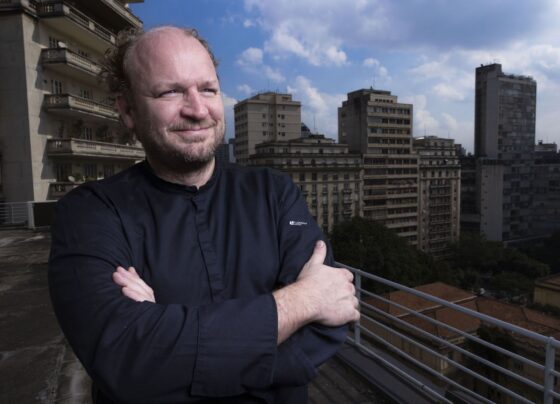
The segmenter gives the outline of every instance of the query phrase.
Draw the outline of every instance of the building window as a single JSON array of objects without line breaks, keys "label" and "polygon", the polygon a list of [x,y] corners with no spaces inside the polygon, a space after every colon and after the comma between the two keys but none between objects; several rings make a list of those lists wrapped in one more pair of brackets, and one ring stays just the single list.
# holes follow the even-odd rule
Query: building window
[{"label": "building window", "polygon": [[57,80],[51,80],[51,92],[54,94],[62,94],[63,92],[63,84],[61,81]]},{"label": "building window", "polygon": [[97,176],[97,169],[96,164],[86,163],[88,164],[84,164],[84,177],[86,177],[86,179],[95,179]]},{"label": "building window", "polygon": [[317,173],[312,173],[312,181],[317,181]]},{"label": "building window", "polygon": [[82,127],[81,130],[81,138],[87,140],[93,140],[93,129],[90,127]]},{"label": "building window", "polygon": [[299,176],[299,181],[303,182],[304,180],[305,182],[305,175],[304,173],[300,173]]}]

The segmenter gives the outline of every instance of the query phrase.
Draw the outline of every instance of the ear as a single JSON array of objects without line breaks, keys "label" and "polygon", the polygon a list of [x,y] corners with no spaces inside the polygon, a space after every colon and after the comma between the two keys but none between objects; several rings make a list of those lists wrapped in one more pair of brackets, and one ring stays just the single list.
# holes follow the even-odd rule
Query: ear
[{"label": "ear", "polygon": [[119,94],[116,99],[116,103],[117,109],[120,115],[120,117],[126,128],[131,131],[134,130],[134,120],[132,114],[132,106],[129,100],[123,94]]}]

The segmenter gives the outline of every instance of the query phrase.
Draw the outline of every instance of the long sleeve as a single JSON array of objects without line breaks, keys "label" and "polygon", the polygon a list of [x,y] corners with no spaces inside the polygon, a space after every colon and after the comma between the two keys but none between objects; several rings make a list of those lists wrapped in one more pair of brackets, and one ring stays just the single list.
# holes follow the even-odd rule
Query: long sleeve
[{"label": "long sleeve", "polygon": [[270,294],[234,299],[192,307],[180,304],[166,304],[138,303],[124,297],[111,278],[116,266],[132,262],[131,241],[127,237],[117,212],[94,193],[80,190],[57,204],[56,224],[52,227],[52,249],[49,267],[49,282],[53,305],[61,326],[71,345],[89,373],[104,392],[114,400],[125,403],[188,402],[190,396],[215,397],[240,395],[251,389],[270,388],[276,354],[277,322],[274,300]]},{"label": "long sleeve", "polygon": [[[291,283],[296,279],[300,271],[311,255],[317,240],[325,238],[309,211],[298,187],[285,176],[280,176],[276,179],[282,183],[281,212],[279,219],[278,233],[281,262],[281,268],[279,282],[283,285]],[[300,384],[309,382],[316,374],[318,366],[334,355],[344,341],[348,330],[348,326],[336,327],[328,327],[317,324],[311,324],[301,329],[279,346],[274,379],[275,383],[284,384]],[[334,262],[331,248],[329,248],[325,264],[333,266]]]},{"label": "long sleeve", "polygon": [[[207,185],[194,193],[176,185],[162,182],[139,165],[103,182],[82,186],[59,201],[52,233],[52,247],[49,265],[49,282],[52,302],[61,327],[76,354],[103,393],[119,403],[154,403],[195,402],[201,398],[214,399],[221,397],[261,397],[270,402],[293,402],[285,397],[296,397],[315,375],[319,365],[335,353],[345,337],[346,327],[331,328],[313,324],[301,329],[277,347],[277,313],[272,291],[295,280],[322,234],[310,215],[298,189],[287,176],[267,170],[232,169],[217,173]],[[111,279],[117,265],[135,266],[143,279],[155,290],[157,304],[135,302],[123,296],[120,288]],[[333,262],[330,252],[327,265]]]}]

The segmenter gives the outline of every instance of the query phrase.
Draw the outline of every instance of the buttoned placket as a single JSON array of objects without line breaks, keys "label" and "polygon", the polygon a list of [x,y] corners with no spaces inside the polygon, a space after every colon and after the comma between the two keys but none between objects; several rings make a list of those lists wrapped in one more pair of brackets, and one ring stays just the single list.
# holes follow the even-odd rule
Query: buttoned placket
[{"label": "buttoned placket", "polygon": [[221,295],[225,288],[224,281],[224,275],[218,266],[217,254],[211,237],[207,221],[208,216],[207,195],[200,193],[191,198],[191,202],[195,210],[195,219],[198,241],[209,281],[212,301],[216,302],[222,300]]}]

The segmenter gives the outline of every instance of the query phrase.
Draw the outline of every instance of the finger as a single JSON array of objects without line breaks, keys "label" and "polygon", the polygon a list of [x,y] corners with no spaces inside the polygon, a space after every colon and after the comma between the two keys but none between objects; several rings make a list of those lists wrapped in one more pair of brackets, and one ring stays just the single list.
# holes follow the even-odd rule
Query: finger
[{"label": "finger", "polygon": [[124,287],[122,291],[125,296],[129,298],[138,302],[147,301],[151,301],[151,297],[135,289],[130,288],[128,287]]},{"label": "finger", "polygon": [[134,267],[132,267],[132,266],[128,268],[128,272],[137,284],[148,294],[153,296],[153,291],[151,287],[144,282],[144,280],[139,276]]},{"label": "finger", "polygon": [[120,272],[114,272],[112,275],[113,282],[122,287],[127,286],[129,282],[128,282],[127,278],[123,276]]},{"label": "finger", "polygon": [[312,265],[321,265],[324,263],[326,255],[327,249],[325,244],[324,241],[320,240],[316,242],[313,253],[309,260],[308,260],[307,264]]}]

